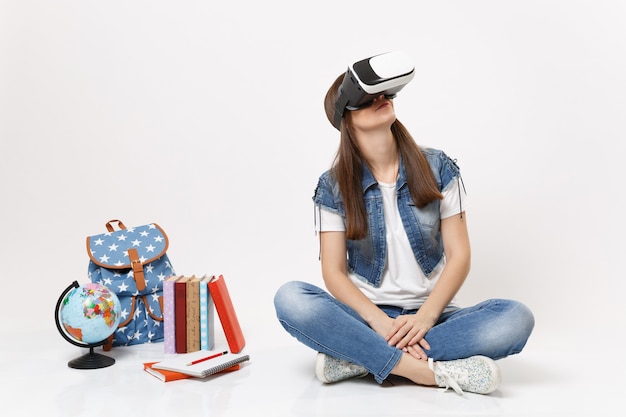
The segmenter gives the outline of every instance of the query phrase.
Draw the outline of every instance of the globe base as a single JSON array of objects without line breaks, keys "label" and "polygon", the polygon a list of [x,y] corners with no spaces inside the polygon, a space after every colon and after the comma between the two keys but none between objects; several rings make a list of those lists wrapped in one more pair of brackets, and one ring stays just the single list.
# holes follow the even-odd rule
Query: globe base
[{"label": "globe base", "polygon": [[72,368],[79,369],[97,369],[107,367],[112,365],[115,363],[115,359],[108,356],[97,353],[94,352],[93,347],[90,347],[90,351],[86,354],[72,360],[68,362],[68,366]]}]

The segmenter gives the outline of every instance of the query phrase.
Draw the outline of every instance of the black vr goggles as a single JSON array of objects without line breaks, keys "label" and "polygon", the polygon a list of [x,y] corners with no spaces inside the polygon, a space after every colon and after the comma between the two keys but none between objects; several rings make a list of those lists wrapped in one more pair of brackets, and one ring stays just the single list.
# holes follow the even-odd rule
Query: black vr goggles
[{"label": "black vr goggles", "polygon": [[339,90],[339,94],[335,105],[334,126],[340,130],[341,119],[345,110],[357,110],[370,106],[374,99],[382,95],[388,98],[393,98],[414,76],[414,66],[407,54],[397,51],[376,55],[357,62],[349,66]]}]

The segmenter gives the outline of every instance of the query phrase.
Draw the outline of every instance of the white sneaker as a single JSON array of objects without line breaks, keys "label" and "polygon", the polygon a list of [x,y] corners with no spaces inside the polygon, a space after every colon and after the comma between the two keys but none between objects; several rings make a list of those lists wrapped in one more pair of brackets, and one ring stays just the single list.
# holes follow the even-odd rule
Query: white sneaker
[{"label": "white sneaker", "polygon": [[487,394],[492,392],[498,388],[501,382],[501,376],[500,371],[494,360],[484,356],[473,356],[468,358],[448,361],[441,361],[435,362],[431,359],[428,360],[430,369],[434,372],[437,385],[446,389],[451,388],[461,396],[464,391],[482,394]]},{"label": "white sneaker", "polygon": [[318,379],[324,383],[332,383],[347,379],[366,376],[369,373],[365,367],[340,359],[332,357],[323,353],[319,352],[316,358],[315,372]]}]

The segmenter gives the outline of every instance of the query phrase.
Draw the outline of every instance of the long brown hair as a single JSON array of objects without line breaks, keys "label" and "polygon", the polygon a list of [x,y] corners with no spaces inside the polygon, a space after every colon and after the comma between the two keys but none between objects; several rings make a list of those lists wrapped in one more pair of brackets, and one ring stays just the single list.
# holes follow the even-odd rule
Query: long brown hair
[{"label": "long brown hair", "polygon": [[[346,214],[346,238],[352,240],[358,240],[367,237],[368,223],[363,196],[362,183],[362,171],[363,159],[355,138],[351,132],[351,112],[346,110],[340,124],[340,144],[331,169],[333,175],[338,184],[344,201]],[[437,199],[443,198],[426,158],[404,125],[397,118],[390,128],[394,137],[405,168],[409,190],[414,204],[420,208]],[[326,115],[330,123],[334,122],[335,104],[344,75],[342,73],[332,85],[325,96],[324,104]]]}]

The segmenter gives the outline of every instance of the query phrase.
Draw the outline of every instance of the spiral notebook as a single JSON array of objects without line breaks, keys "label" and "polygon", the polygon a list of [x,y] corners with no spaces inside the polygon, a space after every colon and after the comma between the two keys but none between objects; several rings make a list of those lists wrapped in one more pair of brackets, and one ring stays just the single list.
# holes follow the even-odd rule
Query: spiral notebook
[{"label": "spiral notebook", "polygon": [[160,369],[179,372],[196,377],[203,378],[223,371],[235,365],[250,360],[249,355],[240,353],[235,354],[228,352],[224,352],[208,350],[201,350],[184,354],[179,354],[172,358],[161,361],[152,365],[153,369]]}]

